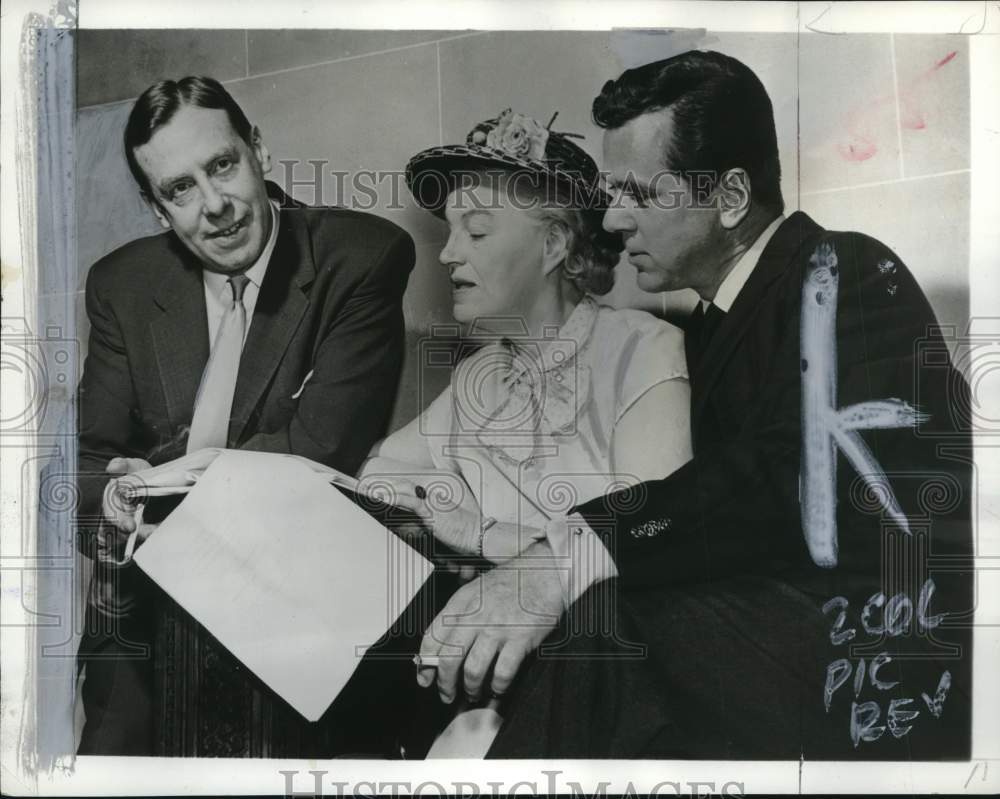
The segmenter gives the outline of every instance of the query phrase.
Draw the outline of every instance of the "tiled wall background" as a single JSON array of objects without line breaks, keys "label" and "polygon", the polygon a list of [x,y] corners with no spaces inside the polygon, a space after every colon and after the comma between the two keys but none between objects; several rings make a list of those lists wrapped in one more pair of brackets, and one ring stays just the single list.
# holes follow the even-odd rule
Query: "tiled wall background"
[{"label": "tiled wall background", "polygon": [[[968,315],[969,96],[966,38],[946,35],[822,35],[668,32],[252,31],[139,31],[83,30],[78,32],[78,274],[42,274],[43,318],[58,319],[75,307],[78,333],[85,346],[87,325],[81,297],[87,269],[97,258],[131,238],[160,230],[150,212],[143,206],[127,172],[119,141],[131,99],[160,77],[208,74],[222,80],[261,130],[274,158],[299,162],[290,175],[279,165],[271,176],[284,185],[294,177],[293,195],[305,202],[337,202],[337,184],[329,171],[401,171],[410,154],[437,143],[462,141],[471,126],[509,106],[545,121],[558,109],[556,128],[585,134],[584,146],[600,161],[600,131],[589,122],[590,104],[604,82],[628,67],[699,45],[739,57],[759,74],[774,102],[784,174],[783,189],[789,210],[801,208],[831,229],[860,229],[886,242],[909,265],[929,296],[941,322],[965,327]],[[374,210],[406,228],[417,242],[418,261],[404,301],[411,348],[395,417],[396,426],[418,413],[418,398],[435,396],[439,384],[417,392],[416,342],[433,323],[450,321],[450,291],[437,257],[444,240],[443,224],[413,205],[401,181],[379,182]],[[622,264],[611,304],[646,307],[670,317],[692,305],[691,295],[643,295],[634,288],[634,273]],[[323,163],[319,190],[309,161]]]}]

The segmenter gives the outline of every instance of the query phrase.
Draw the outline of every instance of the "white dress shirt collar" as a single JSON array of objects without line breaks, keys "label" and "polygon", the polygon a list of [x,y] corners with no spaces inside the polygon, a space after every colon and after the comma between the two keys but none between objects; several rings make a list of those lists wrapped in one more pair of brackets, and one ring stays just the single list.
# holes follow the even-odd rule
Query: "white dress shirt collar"
[{"label": "white dress shirt collar", "polygon": [[707,300],[701,299],[702,309],[706,311],[709,304],[713,304],[722,311],[728,313],[741,290],[748,280],[757,264],[764,249],[778,228],[785,219],[785,215],[779,215],[758,237],[752,245],[741,257],[724,279],[711,303]]},{"label": "white dress shirt collar", "polygon": [[[243,273],[249,278],[251,284],[259,291],[263,281],[271,255],[276,243],[278,228],[278,219],[279,213],[277,204],[273,201],[269,201],[272,213],[272,222],[270,235],[264,248],[255,263]],[[226,305],[232,304],[232,295],[228,286],[228,280],[230,275],[211,271],[206,269],[202,272],[207,291],[209,290]]]},{"label": "white dress shirt collar", "polygon": [[[243,305],[246,311],[247,324],[244,333],[244,344],[249,333],[251,322],[259,294],[278,236],[279,210],[277,204],[272,201],[270,205],[272,210],[272,229],[266,245],[255,263],[244,273],[250,279],[243,293]],[[229,275],[202,270],[210,344],[215,341],[216,334],[226,309],[231,307],[233,296],[228,285]]]}]

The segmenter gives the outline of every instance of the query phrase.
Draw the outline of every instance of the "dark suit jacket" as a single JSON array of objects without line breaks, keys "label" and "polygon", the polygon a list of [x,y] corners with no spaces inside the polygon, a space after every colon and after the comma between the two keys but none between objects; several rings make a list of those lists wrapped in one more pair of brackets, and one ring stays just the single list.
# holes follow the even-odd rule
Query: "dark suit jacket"
[{"label": "dark suit jacket", "polygon": [[[970,509],[970,437],[961,409],[968,407],[965,383],[953,368],[929,303],[900,259],[876,240],[859,234],[826,232],[804,214],[794,213],[781,225],[691,375],[693,459],[671,476],[591,501],[578,509],[612,552],[620,577],[593,587],[571,611],[585,612],[582,606],[612,608],[617,630],[594,651],[633,657],[584,661],[543,658],[527,673],[491,756],[564,756],[778,758],[967,758],[970,736],[972,575]],[[810,258],[820,242],[832,243],[839,260],[839,292],[836,323],[837,405],[900,397],[931,415],[919,429],[867,430],[861,434],[886,473],[914,533],[907,537],[892,525],[842,454],[838,455],[837,508],[839,563],[823,569],[811,560],[800,521],[799,480],[802,441],[800,323],[803,281]],[[915,607],[927,576],[937,585],[930,613],[949,612],[945,624],[920,634],[914,617],[903,636],[868,635],[861,625],[861,610],[871,595],[904,593]],[[884,729],[879,739],[854,745],[849,731],[853,702],[875,701],[884,728],[890,699],[914,699],[900,708],[922,711],[908,734],[897,737]],[[823,699],[828,665],[844,657],[854,666],[886,650],[894,660],[879,674],[901,682],[884,692],[865,679],[855,698],[851,674],[825,711]],[[853,641],[835,645],[830,638],[838,612],[821,612],[825,602],[839,595],[849,601],[842,629],[856,629]],[[934,718],[920,693],[933,697],[945,669],[953,678],[941,718]],[[583,716],[571,710],[591,696]],[[877,625],[882,609],[873,606],[872,623]]]},{"label": "dark suit jacket", "polygon": [[[232,448],[298,454],[352,473],[389,424],[405,349],[402,298],[415,257],[412,238],[394,224],[371,215],[341,209],[305,207],[293,202],[269,183],[269,191],[281,204],[276,242],[256,304],[238,372],[227,445]],[[91,624],[80,650],[88,665],[84,699],[89,717],[83,740],[87,752],[106,754],[233,755],[310,752],[325,743],[316,730],[254,680],[239,663],[132,565],[120,570],[97,563],[94,575]],[[85,554],[93,554],[108,461],[115,456],[142,457],[155,465],[184,454],[197,389],[209,354],[207,318],[201,266],[172,232],[131,242],[97,262],[87,277],[86,303],[91,325],[90,344],[79,392],[80,544]],[[154,660],[134,658],[152,644]]]},{"label": "dark suit jacket", "polygon": [[[239,369],[228,439],[228,447],[298,454],[351,473],[357,469],[374,442],[384,434],[392,410],[404,353],[402,298],[415,257],[412,239],[400,227],[375,216],[342,209],[305,207],[290,201],[269,183],[269,191],[281,201],[278,237],[257,301]],[[142,457],[155,465],[184,454],[197,388],[210,351],[201,265],[171,232],[131,242],[98,261],[87,276],[86,305],[91,327],[89,348],[79,392],[80,519],[83,544],[91,538],[100,512],[106,465],[113,456]]]}]

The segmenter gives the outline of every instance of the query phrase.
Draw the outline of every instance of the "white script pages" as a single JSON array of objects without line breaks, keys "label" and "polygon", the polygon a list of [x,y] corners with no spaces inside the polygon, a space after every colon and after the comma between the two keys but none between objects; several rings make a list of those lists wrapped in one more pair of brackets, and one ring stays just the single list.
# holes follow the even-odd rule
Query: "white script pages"
[{"label": "white script pages", "polygon": [[299,460],[280,455],[229,450],[221,452],[180,504],[134,554],[139,566],[243,663],[310,722],[319,719],[355,671],[364,652],[384,634],[417,593],[433,569],[431,563],[331,486],[328,478]]}]

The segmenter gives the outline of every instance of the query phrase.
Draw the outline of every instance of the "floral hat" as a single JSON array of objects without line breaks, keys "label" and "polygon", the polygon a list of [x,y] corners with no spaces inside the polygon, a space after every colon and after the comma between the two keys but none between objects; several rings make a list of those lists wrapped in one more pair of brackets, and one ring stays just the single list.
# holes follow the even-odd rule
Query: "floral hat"
[{"label": "floral hat", "polygon": [[498,117],[478,123],[468,135],[465,144],[437,146],[419,152],[409,160],[405,173],[407,185],[417,202],[440,217],[449,192],[453,187],[455,173],[464,170],[500,168],[516,172],[526,172],[541,180],[571,189],[581,207],[602,212],[610,204],[610,197],[600,188],[598,167],[592,158],[570,138],[584,138],[578,134],[557,132],[550,130],[558,111],[545,127],[529,116],[512,112],[508,107]]}]

